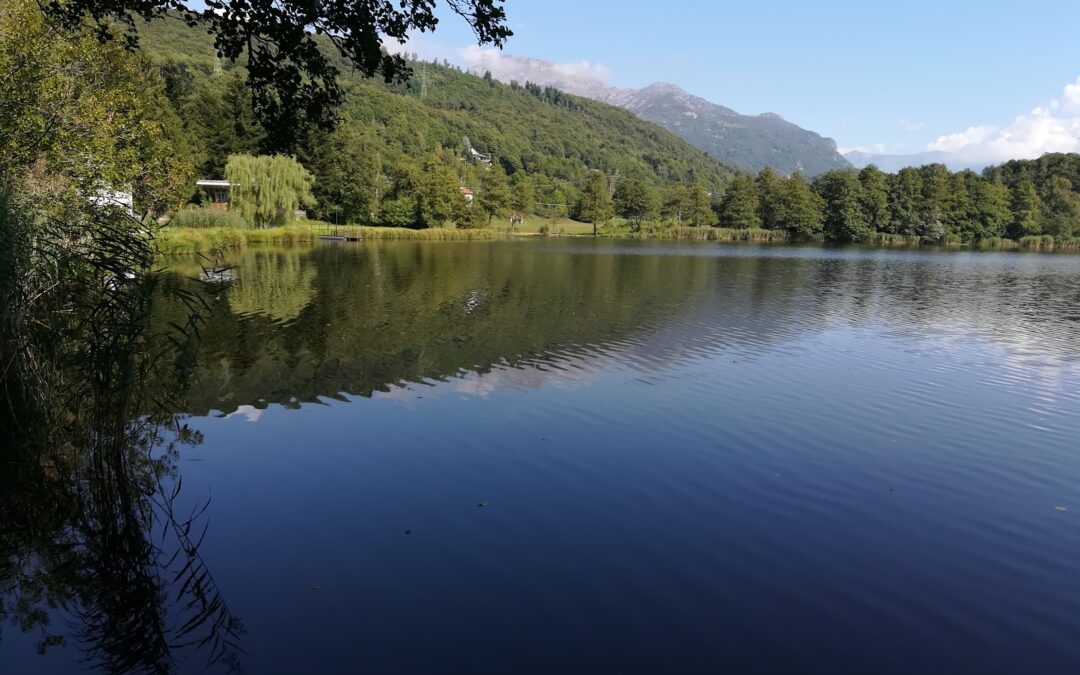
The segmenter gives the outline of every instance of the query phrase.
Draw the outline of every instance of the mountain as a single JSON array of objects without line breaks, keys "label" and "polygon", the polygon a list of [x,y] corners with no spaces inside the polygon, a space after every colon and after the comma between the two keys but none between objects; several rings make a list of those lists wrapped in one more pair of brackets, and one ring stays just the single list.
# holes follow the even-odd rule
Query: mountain
[{"label": "mountain", "polygon": [[757,171],[768,166],[786,175],[800,170],[811,177],[833,169],[850,168],[850,164],[838,153],[835,141],[799,127],[772,113],[749,116],[693,95],[672,84],[656,83],[641,89],[614,88],[580,68],[531,58],[485,52],[483,61],[473,67],[473,73],[491,72],[493,77],[504,82],[531,82],[627,109],[643,119],[656,123],[721,161],[744,170]]},{"label": "mountain", "polygon": [[[521,170],[538,179],[538,202],[572,201],[594,168],[612,176],[640,177],[660,186],[701,181],[709,191],[721,191],[733,175],[733,169],[668,131],[615,106],[554,90],[505,84],[434,63],[413,62],[414,76],[407,84],[391,84],[358,76],[340,61],[341,81],[349,96],[340,111],[343,125],[364,136],[381,158],[383,173],[389,175],[403,164],[424,162],[433,152],[463,156],[472,148],[482,155],[495,157],[512,174]],[[251,120],[241,67],[216,61],[212,44],[205,33],[173,20],[159,20],[140,26],[141,44],[165,77],[165,88],[201,160],[200,172],[214,178],[230,152],[260,152],[257,128],[253,133],[239,121]],[[233,131],[243,126],[246,137],[238,142]]]},{"label": "mountain", "polygon": [[863,168],[871,164],[888,173],[894,173],[903,168],[924,166],[930,164],[943,164],[953,171],[958,171],[969,169],[979,172],[989,164],[982,162],[972,162],[964,160],[961,156],[946,152],[928,152],[908,154],[880,154],[852,151],[843,155],[845,159],[857,168]]}]

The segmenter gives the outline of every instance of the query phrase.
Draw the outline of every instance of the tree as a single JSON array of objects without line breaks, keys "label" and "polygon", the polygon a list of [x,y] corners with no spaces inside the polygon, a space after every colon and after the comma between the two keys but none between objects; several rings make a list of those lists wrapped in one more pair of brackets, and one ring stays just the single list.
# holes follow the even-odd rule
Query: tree
[{"label": "tree", "polygon": [[779,223],[781,204],[781,184],[783,179],[775,173],[771,167],[767,166],[758,173],[756,183],[759,202],[760,218],[760,226],[766,229],[778,229],[782,226]]},{"label": "tree", "polygon": [[[366,76],[382,75],[387,82],[406,80],[411,73],[404,57],[383,48],[384,39],[403,43],[412,33],[433,31],[438,22],[433,1],[408,3],[400,6],[380,0],[323,0],[317,3],[294,0],[247,0],[243,2],[209,2],[198,8],[185,0],[70,0],[42,4],[47,12],[69,30],[90,25],[102,41],[118,40],[131,49],[138,45],[137,19],[154,20],[177,15],[190,25],[204,27],[213,37],[218,55],[231,61],[245,60],[254,109],[268,134],[271,149],[289,149],[299,134],[310,125],[330,129],[336,120],[335,110],[345,97],[338,80],[339,71],[330,54],[331,49]],[[471,25],[479,43],[500,46],[513,34],[507,25],[501,0],[448,0],[448,7]]]},{"label": "tree", "polygon": [[890,177],[888,199],[890,215],[888,225],[885,231],[898,234],[909,235],[917,235],[921,228],[921,207],[923,186],[922,176],[916,168],[903,168],[896,174]]},{"label": "tree", "polygon": [[1023,180],[1011,191],[1011,209],[1013,217],[1009,230],[1010,236],[1017,239],[1027,236],[1037,235],[1041,233],[1042,227],[1040,218],[1042,206],[1033,182],[1029,180]]},{"label": "tree", "polygon": [[586,222],[593,223],[593,233],[594,237],[598,236],[598,227],[610,221],[614,215],[614,207],[607,178],[600,171],[591,171],[578,210],[579,216]]},{"label": "tree", "polygon": [[749,229],[761,227],[760,204],[757,186],[752,178],[748,176],[737,176],[728,187],[720,206],[720,222],[723,227],[738,229]]},{"label": "tree", "polygon": [[475,198],[476,205],[486,214],[489,225],[494,217],[502,214],[510,207],[512,195],[507,180],[506,173],[499,162],[494,162],[480,177],[479,193]]},{"label": "tree", "polygon": [[859,180],[862,186],[862,206],[871,228],[875,231],[888,231],[889,219],[889,188],[886,174],[872,164],[863,168],[859,174]]},{"label": "tree", "polygon": [[1069,179],[1059,175],[1051,177],[1047,196],[1043,203],[1045,214],[1045,233],[1060,239],[1069,238],[1080,231],[1080,195],[1073,191],[1073,184]]},{"label": "tree", "polygon": [[642,222],[656,218],[659,210],[659,198],[655,189],[648,182],[635,178],[624,180],[617,186],[614,196],[614,207],[617,214],[629,221],[634,229],[639,230]]},{"label": "tree", "polygon": [[1003,237],[1012,217],[1009,200],[1010,196],[1008,189],[998,177],[990,180],[977,180],[974,184],[973,209],[978,226],[978,230],[975,234],[976,238]]},{"label": "tree", "polygon": [[342,126],[328,134],[319,134],[301,157],[302,162],[312,173],[314,180],[312,191],[317,203],[316,215],[327,220],[349,223],[365,222],[370,219],[375,199],[375,193],[381,162],[373,140],[367,131],[356,125]]},{"label": "tree", "polygon": [[230,184],[230,203],[254,227],[267,227],[286,224],[295,220],[297,211],[304,206],[313,204],[312,188],[313,176],[297,161],[291,157],[278,155],[267,156],[232,155],[226,164],[225,175]]},{"label": "tree", "polygon": [[841,242],[857,242],[867,239],[872,232],[863,207],[864,197],[862,186],[854,172],[849,170],[834,170],[823,175],[815,181],[814,188],[823,200],[823,227],[826,239]]},{"label": "tree", "polygon": [[810,237],[821,232],[823,227],[822,216],[823,205],[821,199],[811,188],[799,172],[782,182],[779,186],[778,205],[776,211],[776,227],[785,230],[792,238],[801,238]]},{"label": "tree", "polygon": [[458,202],[463,200],[457,176],[453,169],[440,160],[437,155],[431,155],[424,165],[418,188],[418,203],[419,221],[429,227],[441,227],[456,216]]},{"label": "tree", "polygon": [[672,220],[678,225],[683,224],[683,219],[687,217],[693,208],[692,203],[692,198],[689,188],[683,185],[675,185],[668,188],[665,192],[663,202],[663,215]]},{"label": "tree", "polygon": [[690,207],[689,220],[691,225],[697,227],[708,227],[716,224],[716,215],[711,206],[709,195],[701,183],[696,183],[689,188],[689,203]]},{"label": "tree", "polygon": [[535,206],[535,192],[532,179],[522,171],[514,174],[514,179],[512,187],[511,203],[511,207],[515,214],[521,218],[532,212]]},{"label": "tree", "polygon": [[920,225],[916,233],[924,239],[932,241],[942,240],[949,232],[948,204],[950,191],[949,172],[945,165],[937,163],[923,166],[918,169],[922,180],[922,197],[919,210]]},{"label": "tree", "polygon": [[421,222],[419,210],[419,204],[422,181],[421,171],[410,161],[401,161],[394,168],[390,189],[380,205],[378,217],[380,224],[390,227],[407,227],[414,228],[419,226]]}]

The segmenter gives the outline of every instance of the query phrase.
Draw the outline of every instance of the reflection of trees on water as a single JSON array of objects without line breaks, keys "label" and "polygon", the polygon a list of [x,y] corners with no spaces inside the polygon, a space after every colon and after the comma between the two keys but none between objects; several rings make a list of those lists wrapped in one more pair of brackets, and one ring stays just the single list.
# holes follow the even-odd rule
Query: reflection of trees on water
[{"label": "reflection of trees on water", "polygon": [[[174,391],[147,382],[183,384],[186,338],[196,324],[184,321],[156,335],[147,332],[149,283],[138,279],[101,284],[102,294],[80,315],[23,345],[30,356],[46,354],[55,359],[50,367],[22,368],[22,401],[5,401],[19,415],[0,419],[4,440],[0,450],[0,619],[15,629],[36,635],[39,652],[79,650],[85,663],[106,672],[171,672],[194,651],[210,663],[234,663],[242,624],[229,611],[198,551],[207,526],[204,511],[176,513],[181,484],[177,464],[180,448],[199,443],[202,438],[171,414],[144,415],[139,411],[164,410]],[[185,296],[181,305],[195,310],[195,297]]]},{"label": "reflection of trees on water", "polygon": [[229,290],[228,297],[230,309],[238,315],[255,314],[264,315],[275,321],[286,321],[295,319],[310,302],[315,293],[313,285],[315,268],[301,260],[301,253],[295,250],[279,251],[254,251],[240,258],[235,272],[238,280]]},{"label": "reflection of trees on water", "polygon": [[[401,383],[448,378],[467,372],[486,374],[499,365],[527,367],[543,355],[567,348],[592,350],[584,361],[600,353],[646,371],[695,354],[725,348],[752,355],[813,332],[840,326],[875,326],[918,335],[961,335],[1005,346],[1037,345],[1040,352],[1066,358],[1075,353],[1079,329],[1066,325],[1080,291],[1058,259],[999,256],[815,250],[812,256],[796,248],[713,255],[716,247],[664,247],[614,250],[525,244],[442,245],[366,243],[361,247],[258,252],[264,259],[249,264],[249,273],[284,274],[279,279],[251,282],[257,287],[294,283],[304,304],[285,324],[279,311],[234,311],[233,288],[220,293],[197,349],[197,384],[187,394],[186,409],[196,413],[270,403],[292,404],[345,393],[365,396]],[[167,309],[153,319],[163,324],[174,316]],[[1036,329],[1037,322],[1054,322],[1054,330]],[[183,287],[183,279],[171,276],[166,283]]]}]

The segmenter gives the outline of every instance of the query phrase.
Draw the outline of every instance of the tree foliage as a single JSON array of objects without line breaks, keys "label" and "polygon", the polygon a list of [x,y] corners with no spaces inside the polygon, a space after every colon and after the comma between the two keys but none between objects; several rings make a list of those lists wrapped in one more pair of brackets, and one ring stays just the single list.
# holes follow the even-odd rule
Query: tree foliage
[{"label": "tree foliage", "polygon": [[[343,65],[334,61],[332,53],[365,76],[381,75],[386,81],[404,81],[411,72],[403,56],[382,49],[386,39],[404,43],[411,33],[433,31],[438,23],[434,0],[398,4],[384,0],[324,0],[315,3],[302,0],[245,0],[241,2],[206,0],[200,8],[184,0],[55,0],[46,5],[48,12],[70,30],[90,25],[102,41],[119,40],[130,48],[138,46],[140,22],[179,16],[190,27],[198,27],[213,36],[213,46],[217,56],[234,62],[244,59],[253,105],[274,150],[291,148],[297,136],[309,127],[330,128],[335,120],[335,110],[345,97],[339,78]],[[501,0],[448,0],[447,6],[471,25],[479,42],[501,46],[513,32],[508,28]]]},{"label": "tree foliage", "polygon": [[614,206],[608,180],[601,172],[596,171],[591,174],[578,207],[579,219],[593,224],[593,232],[595,237],[598,231],[598,227],[607,224],[614,216]]},{"label": "tree foliage", "polygon": [[296,211],[315,202],[312,193],[313,176],[297,161],[291,157],[278,155],[266,156],[232,155],[226,164],[225,175],[230,184],[230,196],[231,208],[237,209],[248,223],[256,227],[265,227],[283,225],[296,220]]}]

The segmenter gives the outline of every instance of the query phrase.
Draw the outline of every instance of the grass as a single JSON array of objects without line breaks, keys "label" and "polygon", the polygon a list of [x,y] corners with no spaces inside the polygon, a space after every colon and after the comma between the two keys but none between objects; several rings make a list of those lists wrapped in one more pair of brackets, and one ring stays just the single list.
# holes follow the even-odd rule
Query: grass
[{"label": "grass", "polygon": [[[303,221],[292,225],[262,229],[242,229],[223,227],[180,228],[168,226],[159,233],[160,251],[166,255],[186,255],[203,254],[212,255],[228,250],[242,249],[250,245],[291,245],[312,243],[322,234],[327,234],[331,231],[325,223],[314,221]],[[464,241],[490,240],[501,236],[494,229],[468,229],[434,228],[414,230],[406,228],[355,226],[344,226],[336,229],[341,233],[373,240]]]},{"label": "grass", "polygon": [[[471,229],[439,228],[417,229],[352,225],[333,228],[320,221],[302,221],[293,225],[263,229],[249,229],[229,227],[166,227],[158,234],[162,253],[168,255],[219,255],[225,251],[242,249],[250,245],[285,245],[308,244],[333,231],[370,240],[453,241],[487,241],[514,235],[579,236],[592,235],[592,225],[563,218],[553,219],[531,216],[512,229],[506,223],[498,223],[489,228]],[[639,230],[632,230],[627,221],[617,220],[599,229],[599,236],[614,238],[779,243],[791,241],[786,232],[756,228],[738,229],[647,224]],[[1023,237],[1018,241],[998,237],[982,239],[970,244],[971,248],[1005,250],[1021,249],[1045,251],[1080,251],[1080,237],[1056,240],[1051,235]],[[917,236],[877,233],[868,243],[879,246],[918,246],[926,242]],[[951,246],[968,246],[956,240],[936,243]]]}]

